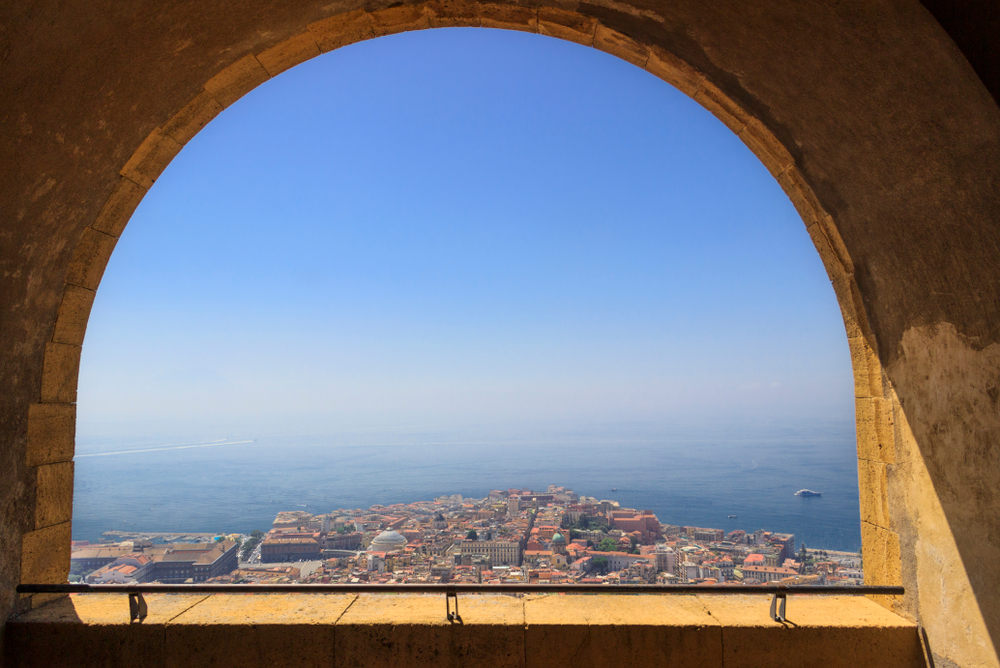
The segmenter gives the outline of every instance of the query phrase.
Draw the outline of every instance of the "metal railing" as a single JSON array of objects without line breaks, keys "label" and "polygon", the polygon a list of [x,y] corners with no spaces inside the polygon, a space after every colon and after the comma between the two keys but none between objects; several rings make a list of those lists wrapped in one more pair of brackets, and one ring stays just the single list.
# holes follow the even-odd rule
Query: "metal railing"
[{"label": "metal railing", "polygon": [[[317,594],[344,593],[444,594],[446,599],[446,614],[449,622],[462,623],[458,610],[458,594],[521,594],[544,593],[601,594],[680,594],[771,595],[770,618],[777,622],[786,622],[787,595],[792,594],[856,596],[879,595],[902,595],[906,592],[902,586],[856,586],[838,587],[807,585],[629,585],[573,584],[355,584],[136,584],[22,584],[17,586],[17,592],[26,594],[41,593],[87,594],[92,593],[121,593],[129,595],[130,622],[141,622],[147,615],[148,607],[142,594],[157,593],[182,594],[251,593],[258,594],[281,593]],[[455,610],[450,609],[453,598]]]}]

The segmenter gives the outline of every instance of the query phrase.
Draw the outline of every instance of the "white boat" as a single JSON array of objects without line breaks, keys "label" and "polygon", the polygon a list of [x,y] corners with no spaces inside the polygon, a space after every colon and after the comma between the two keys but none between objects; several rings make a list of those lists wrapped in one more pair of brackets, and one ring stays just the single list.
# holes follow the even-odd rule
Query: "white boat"
[{"label": "white boat", "polygon": [[801,489],[794,494],[795,496],[810,497],[816,497],[821,496],[821,492],[817,492],[807,489]]}]

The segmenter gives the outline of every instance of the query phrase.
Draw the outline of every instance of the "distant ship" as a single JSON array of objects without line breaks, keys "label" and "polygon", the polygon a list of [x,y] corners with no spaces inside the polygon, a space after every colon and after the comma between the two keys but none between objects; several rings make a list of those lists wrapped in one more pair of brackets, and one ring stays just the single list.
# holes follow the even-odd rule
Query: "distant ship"
[{"label": "distant ship", "polygon": [[617,488],[612,488],[611,491],[616,492],[617,490]]},{"label": "distant ship", "polygon": [[731,519],[736,519],[737,517],[736,513],[731,515],[728,515],[728,518]]},{"label": "distant ship", "polygon": [[798,491],[794,494],[795,496],[810,497],[816,497],[821,496],[821,493],[817,492],[807,489],[803,489]]}]

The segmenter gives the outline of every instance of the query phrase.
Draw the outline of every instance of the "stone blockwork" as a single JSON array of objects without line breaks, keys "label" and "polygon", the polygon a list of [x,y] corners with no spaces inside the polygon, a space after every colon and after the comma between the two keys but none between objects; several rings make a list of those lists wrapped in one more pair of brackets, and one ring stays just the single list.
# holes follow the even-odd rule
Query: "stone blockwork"
[{"label": "stone blockwork", "polygon": [[916,625],[861,597],[792,597],[787,606],[789,624],[770,621],[767,596],[652,596],[570,595],[534,596],[460,595],[461,624],[447,622],[443,596],[389,595],[148,595],[149,616],[142,624],[129,624],[126,596],[104,594],[68,597],[23,615],[10,624],[7,659],[11,668],[26,666],[122,667],[135,665],[192,668],[200,666],[378,667],[445,668],[528,668],[571,665],[577,668],[616,666],[674,666],[678,668],[768,668],[818,664],[835,668],[919,668],[925,665]]},{"label": "stone blockwork", "polygon": [[309,58],[364,39],[416,29],[462,26],[523,30],[572,41],[623,58],[674,85],[714,114],[754,151],[796,205],[832,281],[842,310],[854,367],[865,564],[870,583],[906,585],[905,600],[881,602],[925,624],[935,653],[960,665],[997,665],[996,646],[1000,637],[1000,518],[994,493],[998,480],[1000,300],[1000,109],[945,32],[916,0],[818,4],[769,0],[741,6],[704,4],[695,0],[563,6],[445,0],[400,4],[201,0],[144,8],[99,0],[84,8],[43,0],[29,13],[0,8],[0,116],[6,129],[0,145],[0,342],[0,617],[14,608],[16,581],[59,581],[66,576],[72,490],[73,414],[81,348],[89,315],[105,266],[135,207],[169,162],[199,130],[253,87]]}]

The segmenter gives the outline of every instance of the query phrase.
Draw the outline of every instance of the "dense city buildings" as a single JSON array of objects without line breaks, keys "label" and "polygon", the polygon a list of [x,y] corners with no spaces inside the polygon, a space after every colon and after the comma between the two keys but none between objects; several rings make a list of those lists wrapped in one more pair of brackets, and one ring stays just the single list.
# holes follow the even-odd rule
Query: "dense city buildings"
[{"label": "dense city buildings", "polygon": [[752,585],[772,582],[851,586],[864,583],[859,554],[802,549],[796,554],[794,535],[760,530],[749,532],[663,524],[652,511],[621,507],[617,501],[579,495],[555,484],[542,493],[527,489],[493,490],[482,500],[445,495],[434,500],[357,509],[336,509],[320,516],[301,511],[280,511],[268,531],[245,539],[239,561],[241,536],[216,536],[199,543],[153,544],[151,533],[109,545],[76,544],[72,557],[74,576],[90,582],[183,582],[444,583],[729,584]]}]

